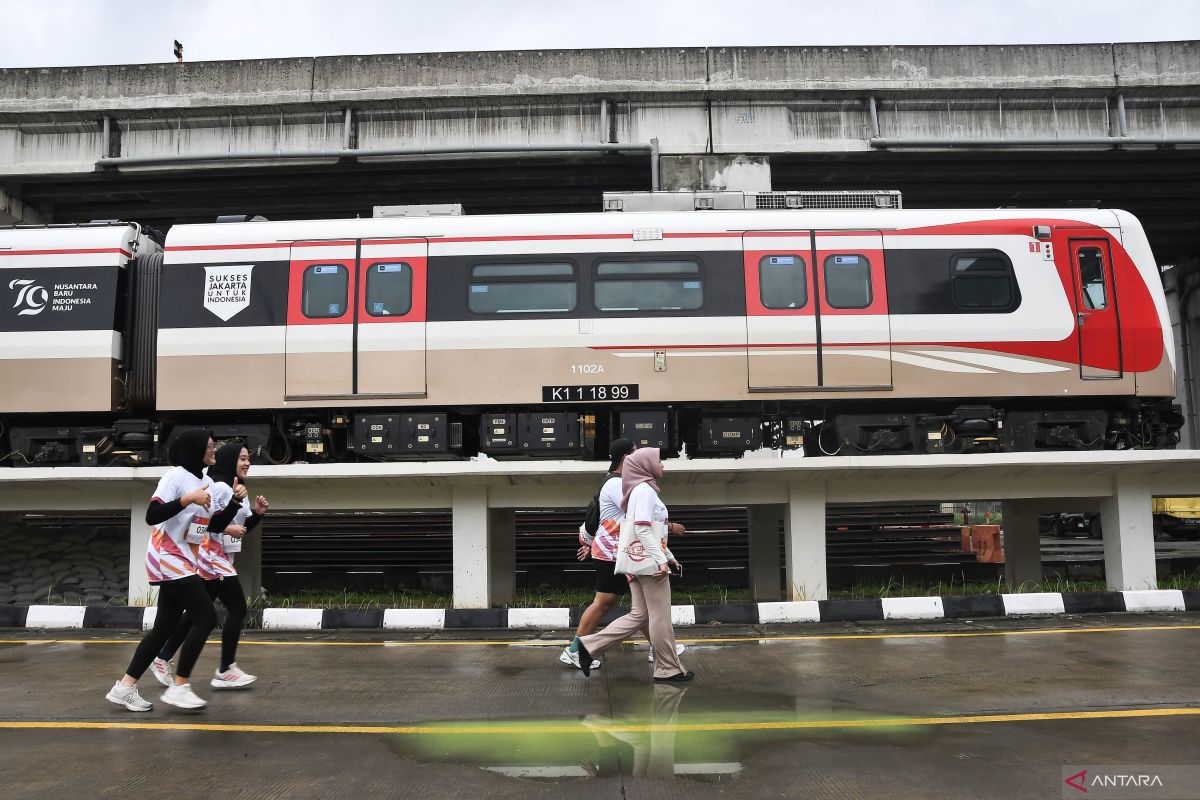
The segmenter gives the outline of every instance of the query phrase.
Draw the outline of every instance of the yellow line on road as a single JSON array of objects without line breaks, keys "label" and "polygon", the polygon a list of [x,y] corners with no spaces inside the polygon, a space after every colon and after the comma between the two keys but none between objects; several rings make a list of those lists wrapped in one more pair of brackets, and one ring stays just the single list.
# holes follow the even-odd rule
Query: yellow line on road
[{"label": "yellow line on road", "polygon": [[[1200,630],[1200,625],[1167,625],[1163,626],[1138,626],[996,631],[886,633],[868,634],[840,634],[679,638],[678,641],[689,644],[794,641],[815,641],[928,638],[963,638],[1009,636],[1094,633],[1161,631],[1189,631]],[[363,642],[331,641],[255,640],[241,640],[240,645],[348,647],[469,646],[563,646],[568,640],[557,639],[452,640],[434,639],[410,641],[400,640],[368,641]],[[0,639],[0,644],[70,644],[77,645],[100,644],[136,644],[138,640],[132,637],[121,639]],[[220,639],[210,639],[208,644],[220,644]],[[625,644],[646,644],[642,640]]]},{"label": "yellow line on road", "polygon": [[[698,732],[787,731],[844,729],[888,729],[902,727],[1047,721],[1193,716],[1200,715],[1200,707],[1179,707],[1065,712],[866,719],[771,721],[749,722],[605,725],[603,729],[609,732]],[[407,726],[216,724],[60,721],[0,721],[0,730],[8,729],[193,731],[243,733],[408,735],[488,735],[569,734],[592,733],[593,729],[583,724],[521,724],[507,723],[485,724],[475,723]]]}]

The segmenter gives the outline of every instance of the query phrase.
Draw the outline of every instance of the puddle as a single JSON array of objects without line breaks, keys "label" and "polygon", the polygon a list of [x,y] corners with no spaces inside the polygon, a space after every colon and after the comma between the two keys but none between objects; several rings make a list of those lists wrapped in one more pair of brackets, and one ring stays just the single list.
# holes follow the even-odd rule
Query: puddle
[{"label": "puddle", "polygon": [[819,739],[828,743],[851,738],[914,741],[930,734],[907,726],[886,724],[895,715],[829,706],[807,707],[794,696],[762,692],[725,692],[699,686],[656,685],[613,688],[609,696],[591,702],[595,707],[581,707],[578,717],[540,720],[486,719],[424,724],[422,734],[388,736],[389,747],[398,755],[423,763],[469,765],[518,780],[566,783],[616,775],[687,780],[713,784],[728,784],[743,775],[746,759],[758,750],[785,743]]}]

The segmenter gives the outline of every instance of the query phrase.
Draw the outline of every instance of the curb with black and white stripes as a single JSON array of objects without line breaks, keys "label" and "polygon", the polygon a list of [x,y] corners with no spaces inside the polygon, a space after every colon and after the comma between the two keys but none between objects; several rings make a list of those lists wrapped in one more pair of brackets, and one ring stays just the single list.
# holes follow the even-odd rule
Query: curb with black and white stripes
[{"label": "curb with black and white stripes", "polygon": [[[813,601],[772,602],[714,605],[681,605],[672,607],[673,625],[802,623],[852,621],[952,619],[1064,614],[1143,612],[1200,611],[1200,590],[1132,590],[1064,593],[1031,593]],[[267,608],[250,612],[247,627],[275,630],[381,629],[392,630],[426,630],[488,628],[563,630],[577,627],[583,608],[401,609],[356,610],[348,609]],[[157,608],[36,605],[28,606],[0,605],[0,628],[51,629],[111,628],[122,629],[149,629],[153,624]],[[626,612],[618,607],[605,615],[604,624]]]}]

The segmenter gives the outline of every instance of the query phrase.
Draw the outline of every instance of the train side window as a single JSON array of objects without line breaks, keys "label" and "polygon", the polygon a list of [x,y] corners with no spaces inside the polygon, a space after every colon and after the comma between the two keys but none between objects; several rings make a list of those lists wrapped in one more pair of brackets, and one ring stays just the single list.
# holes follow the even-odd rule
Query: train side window
[{"label": "train side window", "polygon": [[471,312],[478,314],[541,313],[564,313],[573,311],[577,303],[577,287],[574,266],[568,263],[529,263],[523,264],[483,264],[472,267],[469,286],[468,307]]},{"label": "train side window", "polygon": [[1096,248],[1080,248],[1078,252],[1078,265],[1084,305],[1087,309],[1102,310],[1108,307],[1103,261],[1100,249]]},{"label": "train side window", "polygon": [[961,308],[994,310],[1012,308],[1013,302],[1012,269],[1007,259],[998,254],[960,254],[953,257],[951,262],[952,292],[955,303]]},{"label": "train side window", "polygon": [[339,318],[346,312],[349,280],[349,272],[346,266],[338,264],[314,265],[305,268],[303,275],[302,298],[302,313],[309,318]]},{"label": "train side window", "polygon": [[806,263],[802,257],[795,255],[769,255],[761,258],[759,264],[760,301],[766,309],[801,309],[808,305]]},{"label": "train side window", "polygon": [[413,270],[408,263],[375,263],[368,268],[366,283],[366,311],[371,316],[404,316],[411,311]]},{"label": "train side window", "polygon": [[830,307],[841,309],[867,309],[872,303],[872,285],[869,259],[865,255],[853,254],[833,254],[825,258],[823,267],[826,300]]},{"label": "train side window", "polygon": [[694,310],[700,308],[703,302],[703,291],[700,264],[694,261],[660,260],[662,261],[601,262],[596,265],[594,295],[595,306],[603,312],[633,312]]}]

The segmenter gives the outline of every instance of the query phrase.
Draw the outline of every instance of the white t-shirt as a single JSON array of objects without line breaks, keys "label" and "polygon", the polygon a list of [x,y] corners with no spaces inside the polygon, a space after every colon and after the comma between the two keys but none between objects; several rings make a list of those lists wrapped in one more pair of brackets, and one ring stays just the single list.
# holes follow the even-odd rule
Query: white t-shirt
[{"label": "white t-shirt", "polygon": [[599,494],[599,506],[600,520],[615,520],[620,521],[624,519],[625,515],[620,506],[622,498],[622,479],[620,475],[616,475],[605,482]]},{"label": "white t-shirt", "polygon": [[666,523],[668,522],[668,510],[652,487],[647,483],[641,483],[631,491],[626,518],[632,520],[636,523],[657,522],[665,523],[660,544],[668,561],[675,561],[674,556],[667,547],[668,536]]},{"label": "white t-shirt", "polygon": [[[197,574],[197,556],[195,550],[186,540],[192,531],[207,529],[210,511],[199,505],[189,504],[179,513],[153,527],[146,555],[146,565],[150,583],[157,583],[175,580]],[[182,467],[174,467],[163,475],[155,489],[153,499],[163,503],[170,503],[209,483],[206,478],[198,478]]]},{"label": "white t-shirt", "polygon": [[[223,509],[233,500],[233,488],[223,482],[219,482],[213,486],[214,508],[219,507]],[[251,514],[250,499],[248,495],[240,502],[240,506],[233,519],[229,524],[243,526]],[[230,536],[226,534],[221,534],[221,543],[225,552],[229,554],[240,552],[242,548],[242,538]]]},{"label": "white t-shirt", "polygon": [[631,491],[628,507],[627,516],[635,522],[666,522],[668,518],[668,510],[661,501],[658,495],[648,483],[640,483]]}]

